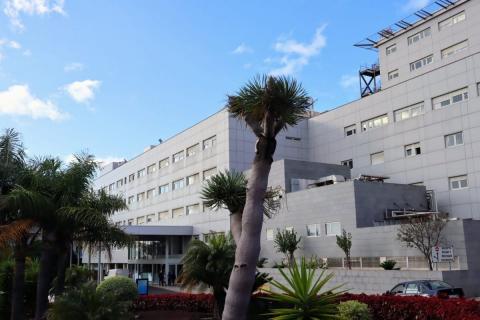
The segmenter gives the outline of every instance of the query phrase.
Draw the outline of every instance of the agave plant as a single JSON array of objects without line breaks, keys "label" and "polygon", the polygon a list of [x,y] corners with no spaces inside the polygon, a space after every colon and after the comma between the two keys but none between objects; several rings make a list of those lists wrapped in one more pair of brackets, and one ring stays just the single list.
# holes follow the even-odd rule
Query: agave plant
[{"label": "agave plant", "polygon": [[281,306],[282,307],[273,308],[266,315],[277,320],[322,320],[339,319],[338,314],[337,302],[339,295],[345,292],[337,290],[343,285],[337,286],[328,290],[323,290],[325,286],[333,277],[332,273],[326,274],[323,270],[317,277],[314,269],[308,269],[306,259],[302,258],[300,265],[295,262],[286,270],[278,269],[286,283],[286,285],[274,280],[270,283],[280,292],[268,291],[269,295],[265,298]]}]

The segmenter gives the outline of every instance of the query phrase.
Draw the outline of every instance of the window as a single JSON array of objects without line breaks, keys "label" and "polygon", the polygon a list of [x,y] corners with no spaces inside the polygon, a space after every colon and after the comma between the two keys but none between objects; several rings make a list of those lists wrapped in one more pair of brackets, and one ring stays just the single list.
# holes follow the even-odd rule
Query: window
[{"label": "window", "polygon": [[135,201],[135,197],[133,196],[129,196],[127,202],[127,204],[130,204],[134,202]]},{"label": "window", "polygon": [[156,188],[152,188],[152,189],[147,190],[146,194],[146,198],[149,199],[150,199],[154,197],[155,197]]},{"label": "window", "polygon": [[137,217],[137,225],[141,225],[145,223],[145,216],[139,216],[141,217]]},{"label": "window", "polygon": [[148,166],[147,169],[147,174],[151,174],[155,172],[156,172],[156,164],[152,164]]},{"label": "window", "polygon": [[449,148],[461,145],[463,145],[463,132],[456,132],[458,133],[450,134],[445,136],[445,144],[446,148]]},{"label": "window", "polygon": [[183,188],[185,184],[184,183],[184,179],[182,178],[177,180],[176,180],[172,182],[172,190],[177,190]]},{"label": "window", "polygon": [[398,69],[396,69],[394,70],[389,72],[388,75],[388,80],[392,80],[399,77],[399,73]]},{"label": "window", "polygon": [[376,153],[370,155],[371,160],[371,164],[374,165],[380,164],[384,163],[384,151]]},{"label": "window", "polygon": [[300,184],[300,179],[294,178],[293,177],[290,181],[291,188],[291,192],[299,191],[301,189]]},{"label": "window", "polygon": [[134,219],[128,219],[128,225],[133,225],[134,221]]},{"label": "window", "polygon": [[175,163],[176,163],[184,159],[184,152],[183,150],[173,155],[172,162]]},{"label": "window", "polygon": [[155,218],[155,214],[150,214],[146,216],[146,222],[149,223],[153,222],[154,218]]},{"label": "window", "polygon": [[409,37],[408,38],[408,45],[411,45],[419,41],[424,38],[425,38],[431,35],[431,31],[430,27],[429,27]]},{"label": "window", "polygon": [[441,55],[442,59],[446,58],[452,55],[454,55],[458,53],[467,49],[468,47],[468,41],[466,40],[447,48],[446,48],[441,51]]},{"label": "window", "polygon": [[145,176],[145,169],[141,169],[137,171],[137,177],[140,178],[144,176]]},{"label": "window", "polygon": [[271,228],[267,228],[266,231],[266,240],[270,241],[274,239],[274,230]]},{"label": "window", "polygon": [[478,83],[477,84],[477,95],[480,96],[480,82]]},{"label": "window", "polygon": [[118,188],[122,186],[123,186],[123,179],[121,179],[116,182],[116,187]]},{"label": "window", "polygon": [[422,102],[394,111],[394,121],[396,122],[404,120],[415,117],[419,115],[424,114],[424,104],[425,103]]},{"label": "window", "polygon": [[115,188],[115,183],[111,183],[108,188],[109,191],[113,191]]},{"label": "window", "polygon": [[216,144],[216,136],[214,136],[204,140],[203,143],[203,150],[208,149],[209,149],[213,148]]},{"label": "window", "polygon": [[198,173],[196,174],[191,175],[186,178],[186,182],[187,186],[191,185],[199,181],[199,175]]},{"label": "window", "polygon": [[318,224],[310,224],[306,226],[307,230],[307,236],[310,237],[316,237],[320,236],[320,229]]},{"label": "window", "polygon": [[463,11],[455,15],[440,22],[439,23],[439,30],[449,27],[465,20],[466,18],[465,12]]},{"label": "window", "polygon": [[456,91],[440,96],[433,98],[432,101],[433,109],[439,109],[450,105],[456,103],[468,100],[468,88],[463,88]]},{"label": "window", "polygon": [[168,192],[169,190],[169,184],[165,184],[160,186],[159,187],[159,194],[163,194]]},{"label": "window", "polygon": [[418,70],[419,69],[433,62],[433,55],[430,55],[428,56],[418,60],[411,63],[410,64],[410,71]]},{"label": "window", "polygon": [[159,161],[159,166],[160,170],[162,168],[164,168],[169,166],[169,158],[166,158]]},{"label": "window", "polygon": [[405,290],[405,294],[418,294],[420,293],[419,288],[417,284],[418,283],[408,283]]},{"label": "window", "polygon": [[145,197],[145,192],[140,192],[142,193],[138,193],[137,196],[137,202],[143,201]]},{"label": "window", "polygon": [[135,174],[130,174],[128,180],[129,182],[133,182],[135,179]]},{"label": "window", "polygon": [[286,136],[285,138],[286,140],[297,141],[301,141],[301,138],[300,137]]},{"label": "window", "polygon": [[217,170],[217,169],[215,166],[214,168],[208,169],[204,171],[203,172],[203,180],[207,180],[212,176],[216,174]]},{"label": "window", "polygon": [[344,128],[344,132],[345,136],[349,136],[357,134],[356,133],[356,124],[354,124],[349,126],[348,126]]},{"label": "window", "polygon": [[169,215],[169,211],[167,210],[168,211],[163,211],[158,213],[158,219],[159,221],[168,219],[172,216]]},{"label": "window", "polygon": [[458,190],[468,188],[468,180],[466,175],[461,175],[463,176],[450,177],[449,180],[450,189],[453,190]]},{"label": "window", "polygon": [[349,167],[351,170],[353,167],[353,159],[351,159],[347,160],[341,161],[341,165]]},{"label": "window", "polygon": [[421,153],[421,149],[419,141],[418,143],[416,143],[408,145],[405,146],[405,156],[407,157],[411,157],[422,154]]},{"label": "window", "polygon": [[386,55],[389,55],[397,51],[397,47],[396,44],[394,44],[390,45],[390,46],[386,48]]},{"label": "window", "polygon": [[180,217],[178,216],[183,216],[184,214],[184,209],[185,208],[182,207],[178,208],[172,209],[172,214],[173,218]]},{"label": "window", "polygon": [[383,126],[388,124],[389,120],[388,117],[389,116],[385,114],[362,122],[362,131],[366,131],[379,127]]},{"label": "window", "polygon": [[340,222],[329,222],[325,224],[325,234],[328,236],[333,236],[340,235],[341,233],[341,227]]},{"label": "window", "polygon": [[194,204],[192,205],[188,205],[186,208],[186,215],[188,215],[198,213],[200,212],[200,208],[199,204]]},{"label": "window", "polygon": [[199,144],[198,143],[186,149],[186,156],[189,157],[193,156],[198,153],[199,148]]}]

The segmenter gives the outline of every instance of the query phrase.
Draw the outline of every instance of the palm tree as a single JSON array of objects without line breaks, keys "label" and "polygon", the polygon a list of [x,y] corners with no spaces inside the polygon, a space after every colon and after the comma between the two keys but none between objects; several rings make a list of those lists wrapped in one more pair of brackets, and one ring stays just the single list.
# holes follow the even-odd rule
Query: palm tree
[{"label": "palm tree", "polygon": [[[216,174],[209,179],[204,186],[201,192],[202,198],[206,206],[215,210],[222,208],[227,209],[230,213],[230,231],[236,244],[240,239],[242,228],[242,215],[246,200],[247,186],[247,180],[243,172],[239,172],[226,170]],[[265,195],[263,208],[265,216],[270,217],[277,212],[280,206],[278,189],[268,189]]]},{"label": "palm tree", "polygon": [[312,100],[306,93],[302,86],[294,80],[284,77],[262,76],[254,79],[241,88],[237,94],[228,97],[228,110],[234,117],[245,121],[257,138],[255,154],[247,188],[247,196],[242,218],[242,233],[237,246],[234,268],[230,278],[223,319],[228,320],[232,319],[239,320],[245,319],[252,286],[255,278],[255,266],[259,256],[262,224],[263,220],[263,203],[268,183],[268,178],[276,146],[276,136],[280,131],[296,124],[305,117],[312,105]]},{"label": "palm tree", "polygon": [[235,244],[231,236],[227,236],[221,234],[212,236],[207,243],[200,240],[192,240],[182,260],[183,266],[182,271],[177,281],[185,288],[190,289],[197,287],[211,287],[215,301],[214,314],[214,319],[220,319],[222,313],[229,279],[235,254]]},{"label": "palm tree", "polygon": [[21,168],[24,166],[25,150],[22,142],[20,133],[11,128],[7,128],[0,137],[0,194],[5,194],[15,183],[16,179],[21,171]]},{"label": "palm tree", "polygon": [[297,233],[293,230],[285,230],[281,231],[279,229],[275,236],[274,243],[275,248],[276,247],[277,251],[284,254],[288,263],[290,267],[295,263],[294,253],[298,248],[301,241],[301,237],[297,237]]}]

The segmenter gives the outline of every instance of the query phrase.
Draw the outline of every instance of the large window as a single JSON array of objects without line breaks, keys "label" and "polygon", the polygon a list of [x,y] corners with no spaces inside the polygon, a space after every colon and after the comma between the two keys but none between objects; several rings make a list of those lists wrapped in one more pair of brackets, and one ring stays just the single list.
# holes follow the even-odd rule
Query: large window
[{"label": "large window", "polygon": [[342,235],[341,234],[341,226],[340,222],[327,222],[325,225],[325,235],[330,236]]},{"label": "large window", "polygon": [[466,18],[465,12],[463,11],[459,13],[440,22],[439,23],[439,30],[449,27],[465,20]]},{"label": "large window", "polygon": [[385,114],[362,122],[362,131],[366,131],[379,127],[383,126],[388,124],[389,120],[388,117],[389,116]]},{"label": "large window", "polygon": [[386,48],[386,55],[389,55],[397,51],[397,47],[396,44],[394,44],[390,45],[390,46]]},{"label": "large window", "polygon": [[137,217],[137,225],[141,225],[145,223],[145,216],[139,216],[141,217]]},{"label": "large window", "polygon": [[405,146],[405,156],[407,157],[411,157],[422,154],[421,153],[421,149],[420,144],[419,142],[412,144],[410,144]]},{"label": "large window", "polygon": [[183,188],[185,185],[184,181],[186,181],[182,178],[177,180],[176,180],[172,182],[172,190],[177,190]]},{"label": "large window", "polygon": [[433,55],[430,55],[428,56],[418,60],[411,63],[410,64],[410,71],[418,70],[419,69],[433,62]]},{"label": "large window", "polygon": [[457,103],[468,100],[468,88],[463,88],[456,91],[440,96],[433,98],[432,101],[433,109],[438,109]]},{"label": "large window", "polygon": [[349,136],[357,134],[356,133],[356,124],[354,124],[349,126],[348,126],[344,128],[344,132],[345,136]]},{"label": "large window", "polygon": [[173,218],[180,217],[178,216],[182,216],[186,213],[184,213],[184,209],[185,208],[182,207],[178,208],[172,209],[172,214]]},{"label": "large window", "polygon": [[199,175],[198,173],[196,174],[191,175],[186,178],[186,182],[187,186],[192,185],[198,182],[199,180]]},{"label": "large window", "polygon": [[145,197],[145,192],[140,192],[142,193],[138,193],[137,196],[137,202],[143,201]]},{"label": "large window", "polygon": [[135,174],[133,173],[134,174],[130,174],[128,180],[129,182],[133,182],[135,179]]},{"label": "large window", "polygon": [[166,158],[159,161],[159,166],[160,170],[162,168],[164,168],[169,166],[169,158]]},{"label": "large window", "polygon": [[266,228],[266,240],[270,241],[273,240],[274,240],[274,229],[270,228]]},{"label": "large window", "polygon": [[429,27],[409,37],[408,38],[408,45],[411,45],[431,35],[431,31],[430,27]]},{"label": "large window", "polygon": [[193,205],[188,205],[186,208],[186,214],[188,215],[198,213],[200,212],[200,205],[198,204],[191,204]]},{"label": "large window", "polygon": [[208,180],[209,178],[217,173],[217,168],[215,167],[213,168],[211,168],[203,171],[203,180]]},{"label": "large window", "polygon": [[466,175],[461,175],[463,176],[450,177],[449,180],[449,185],[451,190],[458,190],[468,188],[468,180]]},{"label": "large window", "polygon": [[394,70],[389,72],[388,75],[388,80],[392,80],[399,77],[399,70],[397,69]]},{"label": "large window", "polygon": [[461,145],[463,145],[464,141],[463,136],[463,132],[458,132],[456,133],[450,134],[445,136],[445,144],[446,148],[449,148]]},{"label": "large window", "polygon": [[376,153],[370,155],[371,160],[371,164],[374,165],[380,164],[384,163],[384,151]]},{"label": "large window", "polygon": [[141,169],[137,171],[137,177],[140,178],[145,176],[145,169]]},{"label": "large window", "polygon": [[349,167],[351,170],[353,167],[353,159],[349,159],[347,160],[341,161],[341,165]]},{"label": "large window", "polygon": [[207,149],[213,148],[216,144],[216,136],[213,136],[209,138],[204,140],[202,146],[204,150]]},{"label": "large window", "polygon": [[123,179],[121,179],[116,182],[116,187],[118,188],[122,186],[123,186]]},{"label": "large window", "polygon": [[165,184],[160,186],[159,187],[159,194],[163,194],[168,192],[169,190],[169,184]]},{"label": "large window", "polygon": [[152,188],[152,189],[147,190],[146,194],[146,198],[149,199],[153,199],[151,198],[155,197],[156,193],[156,188]]},{"label": "large window", "polygon": [[442,59],[456,54],[465,50],[468,48],[468,42],[469,41],[465,40],[461,42],[449,47],[444,49],[441,51],[441,55]]},{"label": "large window", "polygon": [[310,224],[306,226],[307,232],[307,236],[310,237],[316,237],[320,236],[320,226],[317,224]]},{"label": "large window", "polygon": [[425,103],[422,102],[394,111],[394,121],[396,122],[404,120],[415,117],[419,115],[424,114],[424,104]]},{"label": "large window", "polygon": [[135,196],[131,195],[133,196],[129,196],[127,202],[127,204],[131,204],[135,202]]},{"label": "large window", "polygon": [[184,159],[184,152],[183,150],[179,152],[174,154],[172,158],[172,162],[175,163],[176,163]]},{"label": "large window", "polygon": [[151,174],[155,172],[156,172],[156,170],[157,168],[155,163],[150,165],[147,168],[147,174]]},{"label": "large window", "polygon": [[171,218],[171,214],[170,216],[168,209],[167,211],[163,211],[158,213],[158,219],[159,221],[164,220]]},{"label": "large window", "polygon": [[186,149],[186,156],[189,157],[193,156],[197,154],[199,150],[199,145],[198,143]]},{"label": "large window", "polygon": [[113,191],[115,188],[115,183],[111,183],[108,188],[109,191]]}]

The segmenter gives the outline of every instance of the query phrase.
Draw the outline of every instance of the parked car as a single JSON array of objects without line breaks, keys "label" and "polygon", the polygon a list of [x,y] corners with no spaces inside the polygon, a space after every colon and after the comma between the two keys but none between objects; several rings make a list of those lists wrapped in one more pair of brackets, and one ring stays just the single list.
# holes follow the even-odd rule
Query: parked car
[{"label": "parked car", "polygon": [[387,292],[387,294],[403,296],[407,296],[416,295],[428,297],[451,298],[464,298],[464,292],[462,288],[457,288],[443,281],[437,280],[416,280],[414,281],[410,281],[397,284],[394,288]]}]

